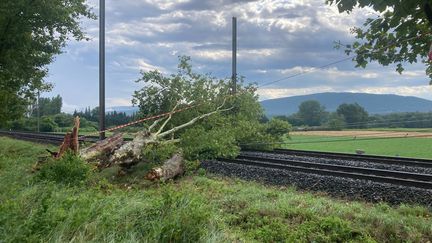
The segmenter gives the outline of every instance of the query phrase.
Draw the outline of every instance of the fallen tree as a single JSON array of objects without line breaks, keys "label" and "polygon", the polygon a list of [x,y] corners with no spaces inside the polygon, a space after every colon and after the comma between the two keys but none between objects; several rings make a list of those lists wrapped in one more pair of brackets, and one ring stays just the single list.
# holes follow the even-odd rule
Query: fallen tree
[{"label": "fallen tree", "polygon": [[79,151],[79,155],[88,162],[96,164],[101,169],[112,166],[118,166],[124,171],[141,162],[155,162],[160,163],[147,174],[146,178],[152,180],[167,180],[183,173],[185,160],[195,161],[220,157],[234,157],[240,152],[240,143],[252,143],[257,142],[263,144],[282,141],[284,135],[288,133],[290,127],[288,123],[281,121],[276,122],[272,120],[266,124],[259,122],[263,115],[263,111],[253,86],[243,87],[241,78],[238,83],[236,96],[231,95],[232,83],[228,80],[219,80],[208,75],[195,74],[188,63],[189,58],[181,56],[178,73],[167,77],[158,71],[142,72],[142,77],[136,82],[145,82],[144,88],[135,92],[133,96],[133,104],[138,106],[140,115],[146,117],[158,116],[162,113],[166,113],[165,117],[152,121],[145,122],[141,130],[136,133],[131,141],[124,141],[121,133],[115,135]]},{"label": "fallen tree", "polygon": [[[136,134],[132,141],[124,142],[120,133],[99,142],[85,149],[81,150],[80,156],[89,162],[93,163],[97,163],[98,167],[103,168],[109,167],[113,165],[117,165],[123,168],[129,168],[141,162],[149,162],[143,156],[142,152],[145,147],[151,144],[157,144],[176,143],[180,141],[179,139],[165,139],[169,136],[180,130],[190,126],[203,119],[217,113],[231,110],[234,107],[223,108],[225,101],[215,110],[198,116],[185,123],[167,130],[164,130],[178,106],[177,104],[167,117],[168,118],[155,120],[149,127],[138,132]],[[148,178],[153,180],[158,179],[166,180],[174,177],[179,174],[183,173],[184,163],[183,157],[178,153],[168,160],[159,168],[153,169]],[[154,130],[158,124],[163,121],[155,132]]]}]

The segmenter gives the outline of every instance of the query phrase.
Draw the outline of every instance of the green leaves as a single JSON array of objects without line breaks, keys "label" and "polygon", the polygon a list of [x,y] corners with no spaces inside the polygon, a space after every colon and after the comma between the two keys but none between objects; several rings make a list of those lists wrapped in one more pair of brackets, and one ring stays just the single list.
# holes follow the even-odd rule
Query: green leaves
[{"label": "green leaves", "polygon": [[171,138],[180,139],[180,146],[186,158],[191,160],[221,157],[231,157],[237,155],[240,149],[239,145],[245,143],[279,142],[290,129],[290,125],[286,122],[280,121],[272,121],[266,125],[259,122],[263,115],[263,110],[259,102],[253,85],[243,86],[243,78],[238,81],[237,89],[238,95],[231,95],[231,80],[220,80],[208,75],[199,74],[194,72],[190,63],[190,57],[179,57],[180,61],[177,73],[166,77],[158,71],[142,72],[142,77],[136,82],[145,84],[143,88],[135,92],[133,96],[133,103],[140,107],[140,115],[145,117],[171,111],[176,107],[180,109],[192,104],[193,108],[174,114],[165,129],[170,129],[186,123],[203,114],[207,114],[222,109],[230,109],[223,112],[217,112],[195,123],[192,126],[179,130]]},{"label": "green leaves", "polygon": [[[79,26],[80,18],[95,18],[86,4],[84,0],[47,0],[43,1],[33,0],[2,0],[0,7],[0,89],[24,106],[28,104],[34,98],[37,91],[49,90],[52,86],[43,81],[48,72],[47,67],[53,60],[54,56],[61,53],[61,49],[65,46],[67,41],[71,38],[82,41],[85,37]],[[0,123],[20,117],[24,112],[23,108],[9,107],[5,110],[0,110]]]},{"label": "green leaves", "polygon": [[354,59],[356,63],[356,67],[366,67],[369,62],[376,61],[382,65],[386,66],[393,63],[397,63],[396,71],[401,74],[404,70],[403,66],[409,63],[420,61],[426,64],[426,73],[432,78],[431,66],[427,59],[430,44],[432,40],[430,33],[432,29],[423,10],[423,5],[429,1],[424,0],[416,1],[398,1],[394,0],[384,1],[362,0],[327,0],[326,3],[332,5],[336,5],[340,12],[350,12],[355,7],[363,7],[370,6],[376,11],[380,12],[380,15],[374,19],[370,18],[365,21],[362,28],[355,27],[352,32],[358,40],[351,45],[346,45],[345,53],[349,55],[354,52],[357,56]]}]

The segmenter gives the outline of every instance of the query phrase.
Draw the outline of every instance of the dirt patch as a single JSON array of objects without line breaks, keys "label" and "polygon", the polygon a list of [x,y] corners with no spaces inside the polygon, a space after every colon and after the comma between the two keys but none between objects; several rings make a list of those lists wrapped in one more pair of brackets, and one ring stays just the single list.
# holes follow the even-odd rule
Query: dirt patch
[{"label": "dirt patch", "polygon": [[384,131],[377,131],[355,130],[350,130],[348,131],[301,131],[291,132],[290,135],[299,135],[322,136],[333,136],[338,137],[336,136],[353,137],[419,137],[432,138],[432,132],[406,132]]}]

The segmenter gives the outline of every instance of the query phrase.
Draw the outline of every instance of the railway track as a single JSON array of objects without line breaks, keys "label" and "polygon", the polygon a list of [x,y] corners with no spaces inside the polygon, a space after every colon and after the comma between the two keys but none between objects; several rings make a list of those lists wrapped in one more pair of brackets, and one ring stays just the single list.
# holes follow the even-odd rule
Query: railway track
[{"label": "railway track", "polygon": [[342,153],[328,152],[308,151],[302,150],[280,149],[276,149],[270,153],[292,155],[299,156],[303,156],[319,158],[340,159],[357,161],[361,161],[377,163],[386,164],[407,166],[422,167],[428,168],[432,168],[432,160],[424,159],[413,158],[399,157],[383,156],[371,155],[362,155]]},{"label": "railway track", "polygon": [[[47,144],[60,145],[62,142],[64,138],[64,134],[39,133],[37,132],[26,132],[4,131],[0,131],[0,136],[5,136],[17,139],[35,142]],[[92,143],[98,141],[98,137],[94,136],[90,136],[83,138],[79,138],[79,142],[90,142]]]},{"label": "railway track", "polygon": [[360,167],[344,165],[339,165],[324,163],[319,163],[319,159],[315,162],[311,162],[293,159],[270,158],[261,156],[241,155],[234,159],[219,159],[219,161],[244,165],[250,165],[258,167],[277,169],[321,175],[367,180],[375,182],[383,183],[427,189],[432,189],[432,175],[428,174],[415,173],[409,172]]}]

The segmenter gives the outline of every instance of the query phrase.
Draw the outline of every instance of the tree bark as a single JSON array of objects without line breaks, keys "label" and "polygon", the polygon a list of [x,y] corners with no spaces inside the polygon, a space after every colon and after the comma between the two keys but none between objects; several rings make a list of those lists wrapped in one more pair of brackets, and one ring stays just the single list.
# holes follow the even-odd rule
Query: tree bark
[{"label": "tree bark", "polygon": [[74,126],[72,130],[71,139],[71,145],[70,147],[75,154],[78,154],[79,152],[79,145],[78,136],[80,124],[80,119],[78,115],[74,120]]},{"label": "tree bark", "polygon": [[183,158],[181,154],[175,154],[172,158],[168,159],[162,166],[154,168],[145,176],[146,179],[154,181],[158,180],[163,181],[174,178],[175,177],[184,173],[184,162]]},{"label": "tree bark", "polygon": [[78,136],[79,132],[80,120],[78,116],[74,119],[74,126],[71,132],[66,133],[63,141],[61,145],[60,144],[59,152],[52,152],[48,150],[48,151],[54,158],[58,159],[60,158],[70,149],[73,153],[78,154],[79,152],[79,145]]},{"label": "tree bark", "polygon": [[72,137],[71,138],[71,133],[67,132],[65,136],[63,141],[61,145],[60,144],[59,152],[54,155],[54,158],[58,159],[62,157],[67,150],[71,147]]},{"label": "tree bark", "polygon": [[80,156],[87,161],[92,162],[98,162],[101,166],[103,163],[105,167],[110,165],[110,163],[108,163],[110,155],[114,153],[114,151],[118,149],[124,143],[123,134],[119,133],[112,136],[101,141],[99,141],[95,144],[89,147],[84,149],[80,151]]}]

